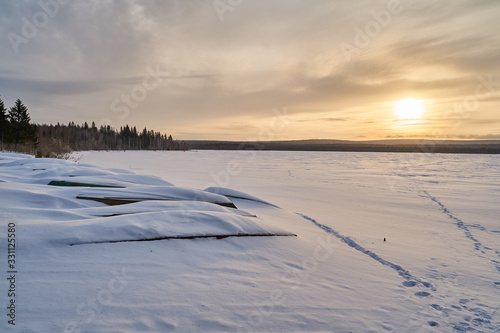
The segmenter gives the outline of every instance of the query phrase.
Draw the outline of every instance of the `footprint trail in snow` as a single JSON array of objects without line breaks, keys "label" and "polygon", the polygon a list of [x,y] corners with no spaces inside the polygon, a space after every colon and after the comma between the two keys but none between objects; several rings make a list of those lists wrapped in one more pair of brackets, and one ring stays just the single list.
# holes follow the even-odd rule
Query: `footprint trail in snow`
[{"label": "footprint trail in snow", "polygon": [[[427,332],[429,328],[439,326],[443,324],[457,332],[483,332],[496,329],[497,320],[499,309],[490,309],[494,311],[489,312],[490,307],[484,304],[478,304],[476,299],[459,298],[460,294],[456,286],[441,288],[442,286],[437,287],[440,282],[436,280],[436,286],[413,275],[407,270],[400,266],[382,258],[372,251],[365,248],[357,243],[351,238],[341,234],[330,227],[320,223],[311,217],[296,212],[296,214],[306,220],[311,222],[328,233],[333,235],[344,243],[384,265],[393,269],[406,280],[401,284],[406,287],[414,287],[418,285],[428,288],[429,292],[420,290],[413,294],[417,297],[415,301],[421,302],[422,310],[416,313],[413,317],[409,318],[408,326],[403,332]],[[454,216],[436,199],[436,201],[448,215],[456,221],[462,223],[458,226],[468,231],[467,225]],[[473,240],[478,243],[478,246],[482,246],[469,231],[466,235]],[[437,304],[439,299],[448,301],[443,305]],[[447,295],[450,290],[456,289],[453,296]]]},{"label": "footprint trail in snow", "polygon": [[478,229],[485,231],[486,229],[480,226],[467,224],[462,220],[457,217],[440,201],[435,197],[431,195],[425,190],[423,192],[427,197],[438,205],[443,213],[447,215],[450,219],[454,221],[455,225],[464,232],[465,236],[472,241],[474,245],[474,249],[481,252],[482,254],[487,255],[494,251],[495,259],[487,258],[492,262],[496,269],[500,272],[500,261],[497,260],[496,257],[500,257],[499,253],[485,246],[480,242],[476,236],[474,236],[470,230],[470,227],[480,228]]},{"label": "footprint trail in snow", "polygon": [[[333,229],[316,221],[316,220],[303,214],[299,213],[294,213],[311,222],[320,228],[336,237],[346,244],[355,249],[377,261],[382,264],[388,266],[393,269],[402,277],[406,280],[403,284],[406,287],[413,287],[419,284],[427,288],[435,289],[431,283],[423,281],[417,277],[413,275],[407,270],[400,266],[384,259],[372,251],[367,249],[363,247],[357,243],[352,239],[339,233]],[[430,294],[426,292],[418,292],[414,295],[419,296],[427,296]]]}]

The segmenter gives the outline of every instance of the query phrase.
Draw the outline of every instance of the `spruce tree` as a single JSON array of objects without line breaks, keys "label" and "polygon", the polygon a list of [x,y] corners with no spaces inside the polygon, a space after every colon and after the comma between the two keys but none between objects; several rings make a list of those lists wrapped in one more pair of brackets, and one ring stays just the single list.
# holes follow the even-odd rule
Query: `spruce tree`
[{"label": "spruce tree", "polygon": [[36,135],[34,126],[30,125],[30,117],[28,112],[28,108],[18,99],[13,107],[9,111],[9,118],[11,126],[11,134],[16,148],[19,143],[23,143],[27,141],[36,141],[35,135]]},{"label": "spruce tree", "polygon": [[7,110],[5,107],[4,102],[0,99],[0,147],[2,151],[4,148],[4,141],[8,141],[8,137],[9,127],[10,124],[8,120]]}]

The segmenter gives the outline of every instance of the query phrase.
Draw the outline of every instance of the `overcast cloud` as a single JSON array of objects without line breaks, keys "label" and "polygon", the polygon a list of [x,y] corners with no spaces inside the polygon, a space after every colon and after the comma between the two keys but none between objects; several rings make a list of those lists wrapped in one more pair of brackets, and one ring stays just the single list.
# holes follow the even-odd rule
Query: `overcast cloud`
[{"label": "overcast cloud", "polygon": [[[0,96],[9,106],[19,97],[29,108],[33,121],[43,123],[96,121],[118,127],[128,124],[160,130],[182,139],[245,139],[258,134],[275,115],[273,109],[287,110],[287,127],[275,132],[274,139],[328,138],[343,139],[402,137],[500,137],[500,19],[500,2],[491,0],[473,1],[390,0],[386,1],[262,0],[227,1],[133,0],[42,0],[38,1],[1,1],[0,7]],[[415,127],[399,126],[392,107],[397,100],[411,97],[425,100],[425,116]]]}]

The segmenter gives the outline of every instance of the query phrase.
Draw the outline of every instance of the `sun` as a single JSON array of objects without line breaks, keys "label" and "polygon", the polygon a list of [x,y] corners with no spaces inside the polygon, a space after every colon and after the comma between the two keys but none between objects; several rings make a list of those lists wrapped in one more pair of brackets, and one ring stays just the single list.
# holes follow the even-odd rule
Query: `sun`
[{"label": "sun", "polygon": [[424,106],[421,100],[413,99],[404,99],[406,100],[401,100],[397,102],[396,106],[396,110],[395,112],[397,116],[401,119],[416,119],[420,118],[424,110]]}]

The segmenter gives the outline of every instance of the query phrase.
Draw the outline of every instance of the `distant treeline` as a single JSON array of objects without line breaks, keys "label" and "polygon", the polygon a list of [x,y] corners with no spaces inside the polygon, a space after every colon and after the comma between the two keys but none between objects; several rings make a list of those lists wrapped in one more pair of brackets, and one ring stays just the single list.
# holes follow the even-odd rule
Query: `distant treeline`
[{"label": "distant treeline", "polygon": [[81,125],[71,122],[67,125],[58,124],[54,125],[37,125],[39,148],[43,151],[47,151],[47,147],[52,147],[56,152],[61,153],[68,151],[99,150],[187,150],[186,144],[173,139],[171,135],[162,134],[146,128],[139,132],[135,126],[131,127],[127,125],[117,130],[108,125],[106,126],[102,125],[98,128],[93,121],[90,126],[87,122]]},{"label": "distant treeline", "polygon": [[245,142],[223,141],[208,141],[194,140],[192,141],[186,141],[190,149],[209,150],[251,150],[274,151],[334,151],[357,152],[394,152],[417,153],[444,153],[467,154],[500,154],[500,141],[493,142],[469,141],[455,141],[445,140],[441,141],[425,140],[404,140],[405,142],[397,141],[391,142],[386,140],[378,142],[374,141],[361,142],[353,141],[327,140],[313,140],[279,141]]},{"label": "distant treeline", "polygon": [[27,107],[18,99],[8,111],[0,98],[0,149],[34,154],[38,157],[58,157],[71,151],[94,150],[187,150],[186,144],[173,139],[171,135],[162,134],[145,128],[141,131],[127,125],[117,130],[108,125],[96,126],[93,121],[90,125],[86,122],[80,126],[71,121],[68,125],[59,124],[53,125],[40,125],[32,124]]}]

